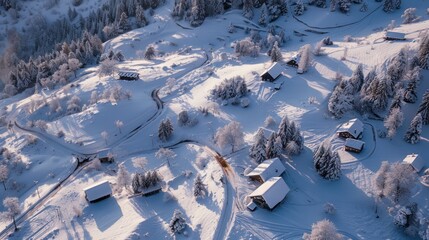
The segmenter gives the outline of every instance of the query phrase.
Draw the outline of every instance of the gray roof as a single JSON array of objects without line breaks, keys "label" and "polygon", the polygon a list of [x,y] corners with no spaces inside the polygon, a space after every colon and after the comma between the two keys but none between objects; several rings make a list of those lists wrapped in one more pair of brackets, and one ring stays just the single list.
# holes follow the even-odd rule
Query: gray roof
[{"label": "gray roof", "polygon": [[118,73],[119,77],[135,78],[138,79],[139,77],[139,73],[135,72],[127,72],[121,71]]}]

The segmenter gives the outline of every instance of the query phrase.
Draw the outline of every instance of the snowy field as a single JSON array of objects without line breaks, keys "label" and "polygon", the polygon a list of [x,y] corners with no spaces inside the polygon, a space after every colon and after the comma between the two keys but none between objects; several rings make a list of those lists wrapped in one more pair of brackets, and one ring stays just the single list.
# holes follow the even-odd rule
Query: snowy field
[{"label": "snowy field", "polygon": [[[380,138],[378,132],[385,129],[382,122],[349,110],[341,119],[336,119],[327,111],[328,99],[337,82],[335,75],[339,73],[349,78],[358,64],[362,64],[364,74],[398,53],[404,46],[416,52],[423,31],[429,30],[429,17],[425,12],[429,5],[426,0],[403,1],[402,9],[418,5],[417,14],[422,17],[420,22],[399,26],[393,30],[406,33],[406,41],[385,41],[383,29],[393,20],[401,22],[401,10],[388,15],[379,8],[370,14],[380,3],[371,2],[367,14],[354,9],[348,15],[324,10],[324,15],[315,13],[321,9],[312,7],[296,20],[291,16],[279,18],[275,23],[290,39],[280,49],[285,60],[296,54],[303,44],[314,44],[329,35],[335,44],[322,48],[325,54],[313,57],[308,73],[300,74],[283,62],[284,72],[276,82],[283,82],[280,90],[274,90],[274,83],[260,81],[259,75],[271,65],[270,57],[263,53],[256,57],[238,57],[231,46],[233,42],[248,36],[243,29],[236,27],[233,33],[227,32],[230,25],[254,28],[259,27],[242,16],[241,11],[233,10],[219,16],[207,18],[201,27],[191,28],[186,21],[175,22],[170,16],[173,1],[155,10],[151,25],[121,35],[105,43],[105,51],[121,51],[126,59],[116,65],[119,70],[139,72],[141,78],[136,81],[118,81],[117,75],[100,77],[97,73],[100,65],[78,70],[75,82],[50,90],[41,88],[37,94],[34,88],[0,102],[1,114],[7,110],[10,127],[0,127],[0,146],[21,157],[25,163],[21,173],[10,177],[12,183],[6,191],[0,186],[0,196],[15,196],[19,198],[23,216],[17,219],[20,230],[14,233],[6,229],[10,222],[0,223],[0,238],[19,239],[172,239],[168,225],[176,208],[183,213],[187,226],[183,234],[175,235],[176,239],[301,239],[303,233],[311,231],[312,224],[325,218],[331,220],[346,239],[416,239],[406,235],[395,225],[387,208],[391,204],[385,199],[378,204],[378,214],[373,194],[373,177],[383,161],[400,162],[408,154],[417,153],[425,159],[429,156],[429,126],[423,125],[420,143],[412,145],[405,142],[403,137],[429,84],[429,70],[423,70],[415,104],[403,103],[404,123],[393,138]],[[291,189],[286,198],[272,211],[260,208],[253,212],[247,210],[248,197],[260,184],[244,177],[245,169],[257,166],[248,154],[258,128],[265,127],[266,137],[275,130],[285,115],[299,126],[304,138],[304,150],[298,155],[280,157],[287,170],[282,176]],[[145,197],[133,195],[131,186],[122,189],[117,182],[118,166],[123,167],[131,174],[154,169],[162,176],[164,184],[160,193]],[[210,99],[210,90],[226,79],[242,75],[248,87],[249,107],[243,108],[238,105],[215,103]],[[313,166],[313,151],[326,139],[330,141],[334,150],[338,150],[342,165],[342,177],[337,181],[327,181],[319,176]],[[337,138],[336,131],[345,121],[359,117],[364,123],[364,150],[359,154],[343,151],[344,139]],[[213,141],[217,129],[233,121],[240,122],[244,135],[244,142],[233,154],[230,147],[220,148]],[[96,203],[87,203],[82,189],[102,180],[110,181],[114,192],[112,197]],[[418,182],[411,190],[411,201],[418,204],[420,216],[429,217],[429,187]],[[75,156],[93,155],[107,149],[116,158],[114,163],[79,162]],[[167,118],[171,120],[175,131],[166,143],[158,139],[158,125]],[[196,200],[193,195],[194,181],[199,174],[207,189],[207,196]],[[83,108],[77,113],[66,115],[68,102],[77,95]],[[151,43],[159,54],[153,60],[146,60],[139,55]],[[193,124],[179,127],[178,114],[186,109]],[[176,156],[169,159],[155,156],[160,147],[170,148]],[[228,166],[223,168],[216,159],[216,151],[227,160]],[[324,210],[325,203],[333,203],[336,214],[327,214]],[[308,27],[299,20],[327,33],[321,34],[305,31]],[[142,156],[148,160],[143,169],[134,163]],[[265,126],[264,121],[269,115],[276,121],[273,126]],[[46,121],[46,127],[30,126],[38,120]],[[356,41],[344,42],[344,35],[351,35]],[[294,36],[293,30],[306,33],[303,37]],[[54,100],[58,102],[61,110],[52,109]],[[204,107],[212,112],[206,116],[200,112]],[[348,52],[346,59],[341,61],[346,47]]]}]

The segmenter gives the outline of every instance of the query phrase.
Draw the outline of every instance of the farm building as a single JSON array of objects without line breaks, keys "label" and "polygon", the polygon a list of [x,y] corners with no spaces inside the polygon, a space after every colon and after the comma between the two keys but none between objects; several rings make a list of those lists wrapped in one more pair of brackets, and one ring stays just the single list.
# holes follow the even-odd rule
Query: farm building
[{"label": "farm building", "polygon": [[284,69],[283,68],[278,62],[274,62],[263,74],[262,72],[261,78],[263,81],[267,81],[272,82],[276,80],[282,73]]},{"label": "farm building", "polygon": [[422,158],[417,154],[409,154],[411,155],[407,155],[403,160],[403,163],[408,164],[410,164],[417,173],[421,171],[421,170],[424,166],[424,162],[423,158]]},{"label": "farm building", "polygon": [[350,151],[358,153],[362,151],[363,148],[365,143],[362,141],[350,138],[347,138],[345,142],[345,149],[346,151]]},{"label": "farm building", "polygon": [[298,66],[300,57],[297,55],[296,55],[292,57],[286,61],[286,64],[290,66],[295,67],[297,68]]},{"label": "farm building", "polygon": [[356,119],[351,119],[351,120],[343,124],[337,131],[340,137],[347,138],[352,138],[357,139],[361,138],[363,131],[363,124],[359,119],[355,118]]},{"label": "farm building", "polygon": [[100,162],[105,163],[110,163],[114,162],[114,158],[112,153],[110,153],[109,149],[105,149],[107,150],[103,150],[98,153],[97,156],[100,161]]},{"label": "farm building", "polygon": [[384,39],[389,40],[403,40],[407,39],[405,37],[405,33],[396,32],[388,31],[387,31],[384,37]]},{"label": "farm building", "polygon": [[272,177],[267,181],[260,186],[252,193],[249,196],[256,204],[262,207],[267,208],[271,210],[275,208],[286,196],[290,189],[283,179],[284,178],[278,177]]},{"label": "farm building", "polygon": [[254,180],[258,181],[262,183],[273,177],[277,177],[281,175],[285,170],[285,168],[283,164],[280,160],[280,159],[276,157],[277,158],[269,159],[264,161],[260,164],[252,171],[245,176],[247,176]]},{"label": "farm building", "polygon": [[118,73],[119,79],[120,80],[138,80],[139,78],[139,73],[135,72],[127,72],[121,71]]},{"label": "farm building", "polygon": [[112,194],[112,192],[110,184],[108,181],[103,181],[98,183],[97,183],[84,189],[85,196],[86,200],[90,202],[94,202],[102,200],[111,196]]},{"label": "farm building", "polygon": [[161,191],[162,187],[161,188],[161,183],[160,185],[159,183],[154,186],[152,186],[148,188],[143,189],[141,195],[144,196],[149,196],[157,193]]}]

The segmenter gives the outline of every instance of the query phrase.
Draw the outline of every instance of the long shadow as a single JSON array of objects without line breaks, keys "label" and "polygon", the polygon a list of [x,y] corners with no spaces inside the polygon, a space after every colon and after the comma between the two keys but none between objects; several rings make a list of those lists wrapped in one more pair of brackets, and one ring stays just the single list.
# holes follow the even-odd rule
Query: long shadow
[{"label": "long shadow", "polygon": [[109,228],[123,216],[121,209],[115,198],[111,197],[106,199],[95,203],[91,203],[89,206],[84,209],[84,215],[92,215],[96,223],[99,230],[103,232]]}]

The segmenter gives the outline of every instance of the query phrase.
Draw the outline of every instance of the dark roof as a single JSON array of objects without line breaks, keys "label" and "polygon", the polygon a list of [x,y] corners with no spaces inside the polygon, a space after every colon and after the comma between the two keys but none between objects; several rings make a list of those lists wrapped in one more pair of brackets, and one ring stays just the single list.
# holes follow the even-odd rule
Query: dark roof
[{"label": "dark roof", "polygon": [[122,71],[118,73],[119,77],[121,78],[125,77],[123,78],[131,78],[138,79],[139,77],[139,73],[135,72],[124,72]]}]

